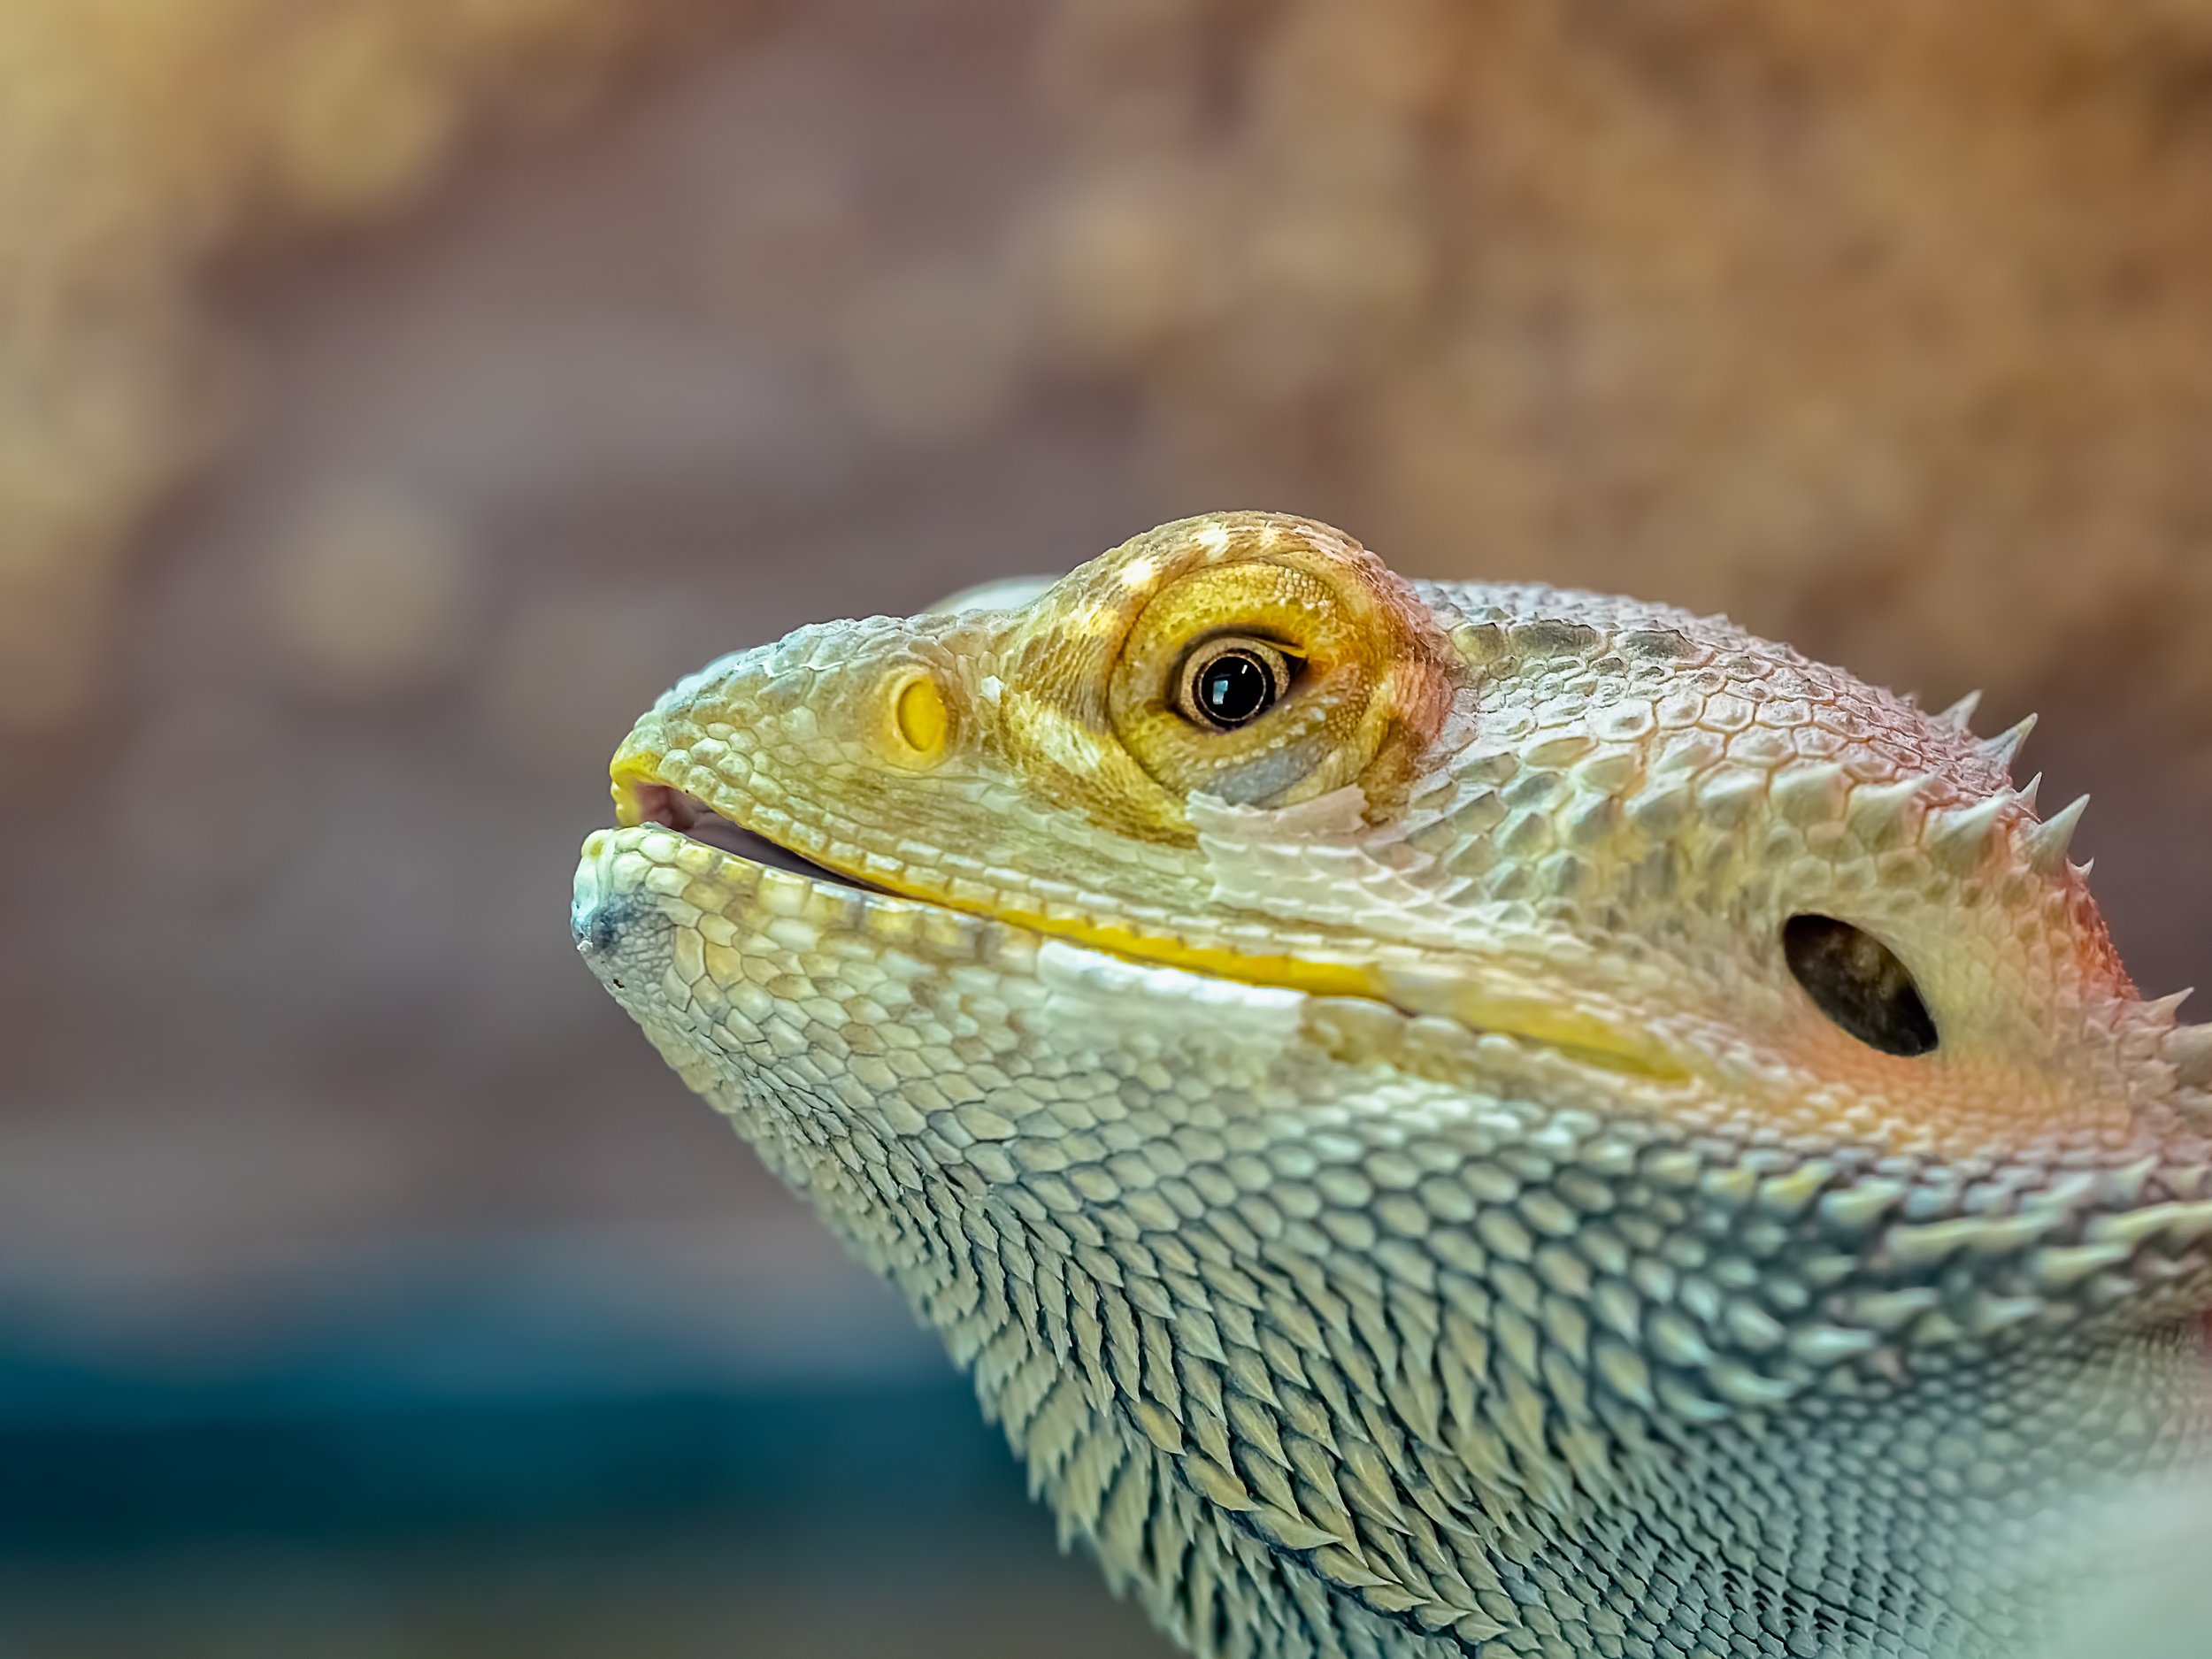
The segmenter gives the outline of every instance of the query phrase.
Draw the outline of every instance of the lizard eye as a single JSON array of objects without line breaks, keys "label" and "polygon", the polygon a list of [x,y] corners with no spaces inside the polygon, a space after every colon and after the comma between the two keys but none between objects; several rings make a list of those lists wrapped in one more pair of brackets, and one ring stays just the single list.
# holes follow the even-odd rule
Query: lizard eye
[{"label": "lizard eye", "polygon": [[1292,679],[1292,659],[1280,648],[1262,640],[1237,636],[1210,641],[1189,654],[1179,674],[1175,703],[1186,718],[1225,731],[1245,726],[1263,714],[1286,693]]},{"label": "lizard eye", "polygon": [[1402,780],[1413,754],[1438,731],[1452,698],[1451,652],[1414,595],[1363,550],[1284,520],[1235,515],[1169,526],[1119,552],[1094,573],[1095,595],[1041,633],[1041,662],[1064,676],[1112,639],[1103,684],[1105,723],[1120,753],[1168,797],[1161,807],[1179,831],[1182,803],[1201,795],[1236,806],[1289,807],[1358,781],[1375,803]]},{"label": "lizard eye", "polygon": [[1790,918],[1783,928],[1783,952],[1793,974],[1826,1018],[1856,1039],[1885,1053],[1910,1058],[1936,1049],[1939,1037],[1933,1020],[1909,971],[1891,949],[1863,930],[1824,915],[1801,914]]}]

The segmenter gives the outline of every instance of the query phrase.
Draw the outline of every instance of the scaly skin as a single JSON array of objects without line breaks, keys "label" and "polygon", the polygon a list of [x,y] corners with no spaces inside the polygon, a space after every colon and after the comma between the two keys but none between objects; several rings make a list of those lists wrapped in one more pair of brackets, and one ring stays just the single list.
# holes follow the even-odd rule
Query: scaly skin
[{"label": "scaly skin", "polygon": [[[2065,847],[2074,810],[2041,824],[2006,776],[2012,749],[1726,625],[1646,603],[1536,588],[1409,584],[1326,526],[1241,512],[1167,525],[1005,606],[811,626],[685,680],[641,721],[613,762],[619,827],[591,837],[577,877],[573,926],[586,958],[668,1059],[945,1339],[1061,1521],[1177,1640],[1201,1655],[2021,1655],[2044,1641],[2065,1594],[2103,1571],[2106,1504],[2203,1458],[2212,1413],[2194,1320],[2212,1299],[2212,1033],[2135,995]],[[1785,922],[1835,917],[1884,941],[1910,973],[1940,1038],[1932,1053],[1884,1053],[1829,1018],[1785,959]],[[1175,702],[1190,653],[1225,633],[1277,642],[1295,679],[1250,725],[1217,731]],[[710,811],[870,886],[766,867],[672,829]]]}]

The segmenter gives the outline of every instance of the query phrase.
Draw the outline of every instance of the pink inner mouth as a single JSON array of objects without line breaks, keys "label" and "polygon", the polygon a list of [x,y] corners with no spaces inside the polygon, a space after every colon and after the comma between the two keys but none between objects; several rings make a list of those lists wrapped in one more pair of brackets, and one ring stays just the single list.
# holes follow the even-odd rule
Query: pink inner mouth
[{"label": "pink inner mouth", "polygon": [[664,784],[635,785],[634,797],[641,822],[657,823],[690,839],[757,864],[866,891],[884,890],[818,864],[719,814],[698,798]]}]

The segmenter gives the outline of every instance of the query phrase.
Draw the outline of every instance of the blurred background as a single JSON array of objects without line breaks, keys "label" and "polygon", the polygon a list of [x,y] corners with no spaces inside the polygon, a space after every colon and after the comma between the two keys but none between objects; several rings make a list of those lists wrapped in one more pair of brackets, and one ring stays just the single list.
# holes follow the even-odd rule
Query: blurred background
[{"label": "blurred background", "polygon": [[2047,799],[2099,795],[2082,836],[2124,952],[2154,992],[2212,973],[2212,0],[2024,0],[2002,12],[1902,0],[4,0],[0,19],[0,1647],[8,1659],[1149,1655],[1164,1651],[1053,1540],[961,1379],[657,1060],[571,955],[564,905],[577,842],[604,817],[605,757],[657,690],[706,657],[820,617],[911,608],[987,575],[1062,568],[1161,519],[1211,506],[1271,506],[1333,518],[1411,573],[1591,584],[1716,611],[1934,702],[1985,685],[1985,731],[2039,708]]}]

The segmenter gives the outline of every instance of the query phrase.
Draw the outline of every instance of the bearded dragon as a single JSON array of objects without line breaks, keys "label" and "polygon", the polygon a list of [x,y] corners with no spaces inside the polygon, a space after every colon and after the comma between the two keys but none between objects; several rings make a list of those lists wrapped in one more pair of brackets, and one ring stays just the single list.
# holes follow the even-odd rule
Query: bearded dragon
[{"label": "bearded dragon", "polygon": [[918,616],[811,626],[685,678],[639,721],[611,762],[618,825],[586,842],[572,913],[582,956],[666,1058],[944,1339],[1059,1522],[1177,1642],[1202,1655],[2013,1655],[2037,1650],[2139,1484],[2201,1463],[2212,1438],[2212,1393],[2196,1333],[2212,1284],[2212,1033],[2133,989],[2068,849],[2082,803],[2042,820],[2008,771],[2027,725],[1993,739],[1712,618],[1586,592],[1406,581],[1342,532],[1296,517],[1233,511],[1167,524],[1072,571]]}]

